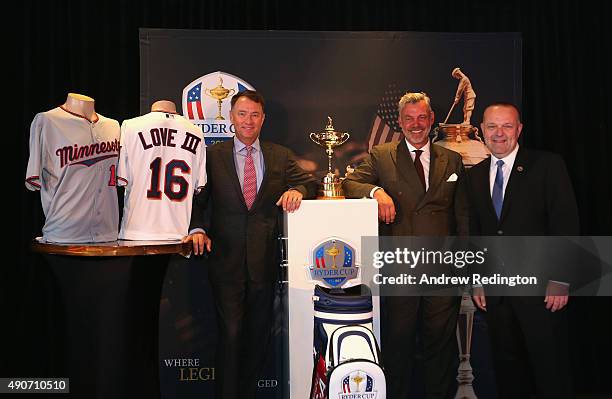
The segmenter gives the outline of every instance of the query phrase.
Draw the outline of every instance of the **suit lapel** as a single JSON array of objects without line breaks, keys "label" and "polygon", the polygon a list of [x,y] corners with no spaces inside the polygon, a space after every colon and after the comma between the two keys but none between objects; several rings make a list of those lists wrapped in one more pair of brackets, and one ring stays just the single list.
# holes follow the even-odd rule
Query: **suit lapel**
[{"label": "suit lapel", "polygon": [[430,157],[429,180],[429,188],[422,200],[420,205],[427,203],[437,190],[437,187],[441,184],[448,161],[446,154],[439,150],[438,146],[431,143],[430,146]]},{"label": "suit lapel", "polygon": [[490,156],[482,162],[482,167],[474,169],[474,175],[475,193],[480,193],[482,202],[486,207],[486,212],[490,215],[488,216],[497,221],[497,216],[494,208],[491,194],[490,183],[490,172],[491,158]]},{"label": "suit lapel", "polygon": [[272,151],[272,146],[267,143],[260,141],[260,147],[262,152],[264,164],[264,173],[261,185],[259,189],[254,203],[251,209],[255,209],[258,205],[261,200],[268,185],[270,171],[275,164],[275,154],[273,150]]},{"label": "suit lapel", "polygon": [[528,155],[525,150],[519,148],[513,167],[513,169],[510,174],[508,183],[506,187],[500,220],[502,222],[509,211],[516,193],[522,186],[524,175],[526,169],[525,165],[528,160]]},{"label": "suit lapel", "polygon": [[400,175],[408,184],[409,186],[419,198],[422,198],[425,193],[424,189],[417,174],[416,170],[407,146],[405,140],[399,140],[396,150],[392,152],[392,158],[396,164]]},{"label": "suit lapel", "polygon": [[246,205],[240,184],[237,174],[235,163],[234,154],[234,144],[233,140],[227,140],[226,142],[218,144],[218,145],[222,146],[222,157],[224,165],[226,169],[226,173],[232,186],[236,192],[237,195],[246,209]]}]

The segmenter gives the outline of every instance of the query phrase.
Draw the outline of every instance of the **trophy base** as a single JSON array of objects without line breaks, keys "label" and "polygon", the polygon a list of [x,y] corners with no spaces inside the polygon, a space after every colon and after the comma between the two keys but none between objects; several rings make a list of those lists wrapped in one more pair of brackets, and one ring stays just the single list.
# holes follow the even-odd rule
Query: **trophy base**
[{"label": "trophy base", "polygon": [[339,181],[329,181],[329,178],[324,181],[318,191],[317,199],[330,200],[345,199],[341,186]]}]

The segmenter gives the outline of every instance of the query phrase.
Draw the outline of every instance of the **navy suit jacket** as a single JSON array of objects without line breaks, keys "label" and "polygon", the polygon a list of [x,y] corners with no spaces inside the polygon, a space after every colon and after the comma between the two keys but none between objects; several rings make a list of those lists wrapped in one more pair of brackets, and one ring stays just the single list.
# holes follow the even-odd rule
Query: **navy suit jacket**
[{"label": "navy suit jacket", "polygon": [[282,209],[275,205],[280,196],[287,190],[292,188],[301,192],[305,199],[313,197],[316,191],[316,181],[313,176],[299,167],[294,156],[290,150],[281,145],[260,141],[265,165],[264,176],[256,198],[250,210],[246,206],[234,163],[233,148],[233,139],[207,147],[207,183],[202,192],[195,197],[190,228],[204,228],[212,241],[212,250],[209,259],[211,277],[218,281],[231,281],[237,279],[249,278],[254,281],[273,281],[277,278],[279,218]]},{"label": "navy suit jacket", "polygon": [[538,265],[539,276],[545,279],[571,283],[576,275],[575,263],[558,246],[543,249],[535,248],[536,243],[528,237],[537,236],[578,236],[580,232],[578,212],[573,189],[564,161],[559,155],[543,151],[529,150],[520,146],[506,187],[501,215],[499,221],[496,215],[491,196],[489,175],[491,158],[487,158],[467,171],[467,176],[464,182],[469,196],[470,210],[470,236],[525,236],[523,249],[525,254],[539,251],[546,260],[545,264]]}]

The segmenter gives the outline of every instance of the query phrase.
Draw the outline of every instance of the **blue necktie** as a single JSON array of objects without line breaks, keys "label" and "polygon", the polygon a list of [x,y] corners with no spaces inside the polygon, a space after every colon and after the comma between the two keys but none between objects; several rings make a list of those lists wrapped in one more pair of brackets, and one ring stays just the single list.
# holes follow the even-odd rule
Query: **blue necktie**
[{"label": "blue necktie", "polygon": [[498,220],[500,219],[503,203],[503,173],[502,168],[505,161],[499,160],[496,162],[497,166],[497,170],[492,192],[492,198],[493,204]]}]

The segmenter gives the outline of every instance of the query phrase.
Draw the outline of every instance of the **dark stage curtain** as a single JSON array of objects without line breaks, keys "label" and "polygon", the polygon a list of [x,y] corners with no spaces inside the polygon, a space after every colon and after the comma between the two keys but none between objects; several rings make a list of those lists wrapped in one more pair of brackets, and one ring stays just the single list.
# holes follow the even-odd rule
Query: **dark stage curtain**
[{"label": "dark stage curtain", "polygon": [[[562,154],[568,165],[579,205],[583,235],[612,235],[611,179],[607,153],[610,147],[610,124],[607,115],[612,108],[611,62],[609,45],[611,6],[606,1],[532,1],[528,2],[459,0],[452,2],[428,1],[424,2],[353,0],[271,0],[256,2],[246,0],[156,1],[139,0],[107,1],[29,1],[5,4],[4,19],[18,19],[5,38],[17,44],[18,100],[17,129],[8,139],[17,142],[7,152],[15,158],[9,170],[12,197],[6,212],[15,214],[16,223],[4,229],[19,228],[8,240],[10,257],[18,259],[3,262],[1,273],[0,305],[3,311],[3,329],[10,334],[2,343],[12,356],[0,356],[0,376],[46,376],[54,355],[53,338],[44,328],[53,320],[46,277],[41,273],[40,262],[28,250],[30,239],[40,233],[43,217],[38,194],[28,192],[24,186],[29,125],[36,113],[62,104],[68,92],[83,93],[95,98],[97,111],[120,121],[139,114],[139,28],[367,31],[521,32],[523,41],[523,144],[528,147],[549,150]],[[601,321],[610,318],[610,298],[577,298],[572,305],[576,386],[580,392],[612,392],[610,328]],[[416,53],[413,62],[429,62]],[[481,54],[481,62],[488,63],[488,54]],[[392,59],[371,62],[389,63]],[[277,62],[287,62],[280,56]]]}]

